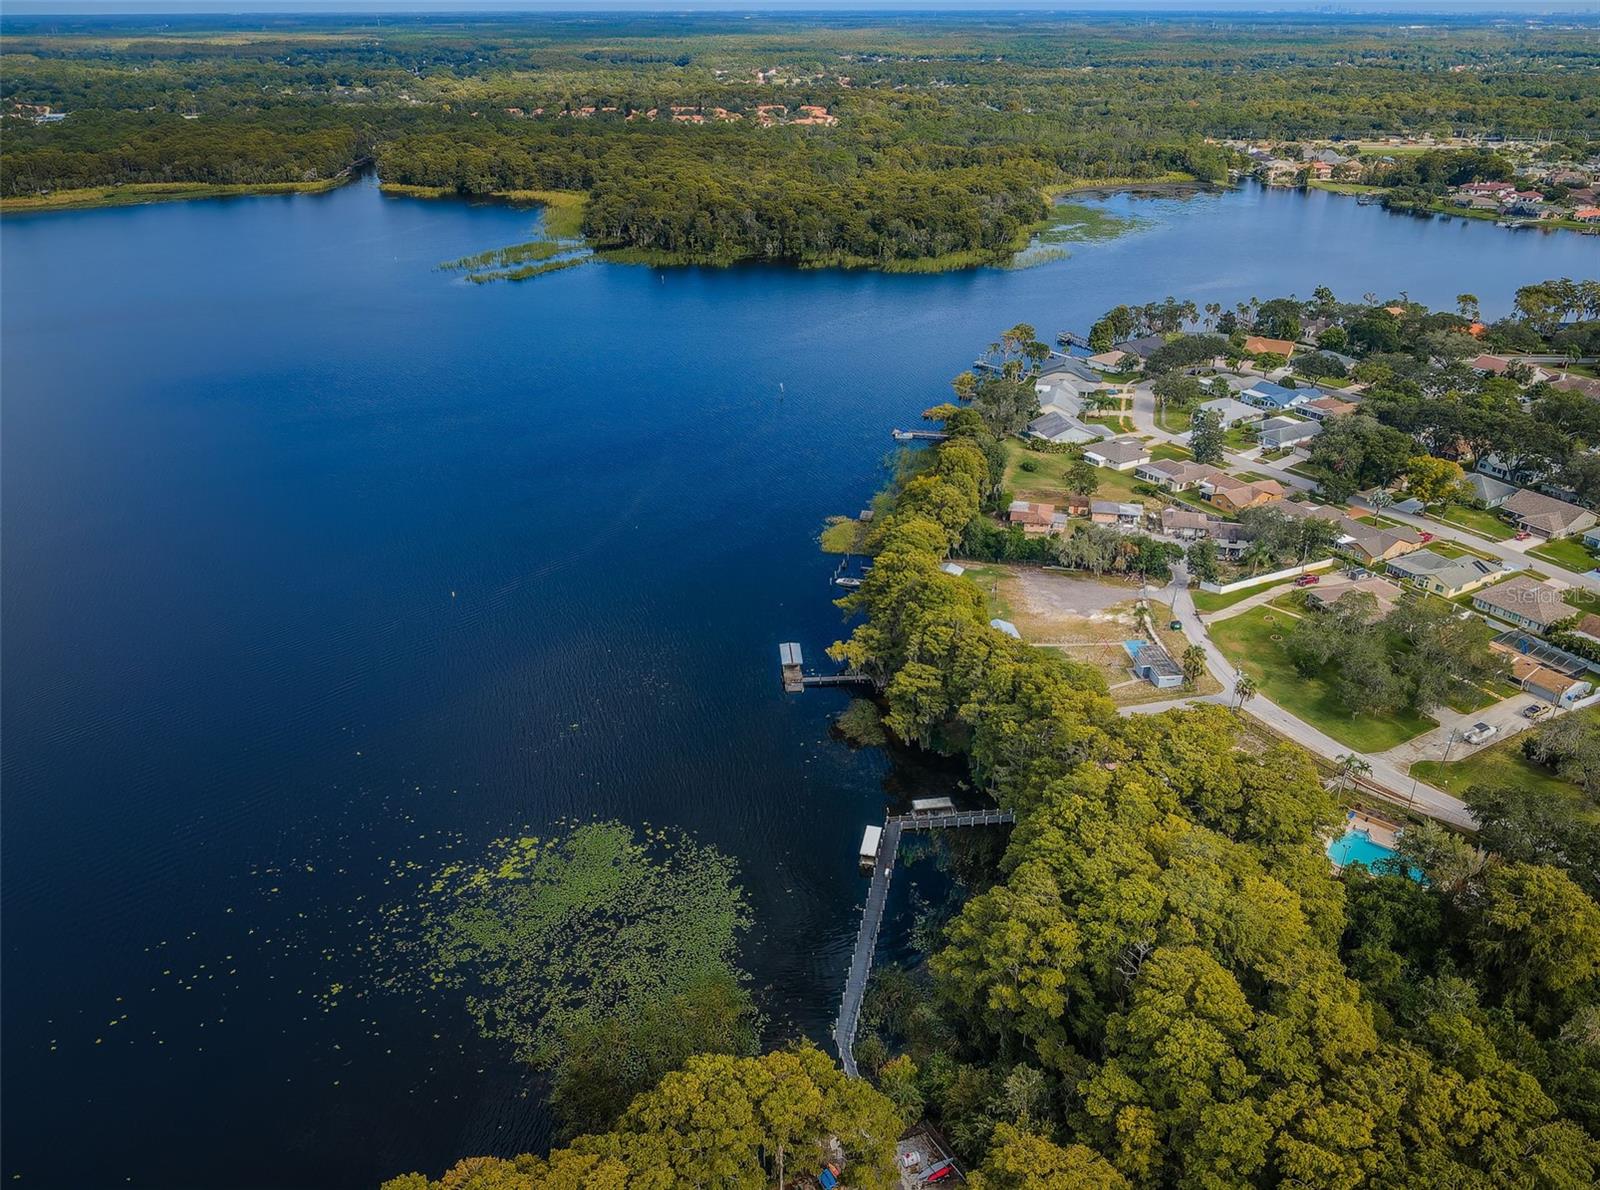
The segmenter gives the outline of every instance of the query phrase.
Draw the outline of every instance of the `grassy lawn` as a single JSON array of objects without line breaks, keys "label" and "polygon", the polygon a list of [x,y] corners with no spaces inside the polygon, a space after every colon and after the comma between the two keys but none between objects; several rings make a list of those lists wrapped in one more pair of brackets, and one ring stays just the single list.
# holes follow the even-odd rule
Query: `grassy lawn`
[{"label": "grassy lawn", "polygon": [[1492,510],[1478,509],[1457,505],[1451,505],[1432,514],[1432,519],[1474,532],[1491,540],[1499,541],[1511,538],[1515,531]]},{"label": "grassy lawn", "polygon": [[1188,449],[1169,443],[1155,443],[1150,447],[1151,460],[1186,460],[1192,457],[1191,453]]},{"label": "grassy lawn", "polygon": [[1258,444],[1257,435],[1240,424],[1225,431],[1224,442],[1224,449],[1237,453],[1252,449]]},{"label": "grassy lawn", "polygon": [[1109,413],[1086,415],[1082,419],[1085,423],[1105,426],[1119,434],[1131,433],[1134,428],[1131,418],[1120,414]]},{"label": "grassy lawn", "polygon": [[[1065,499],[1064,472],[1073,460],[1068,454],[1031,451],[1018,442],[1007,442],[1008,459],[1003,484],[1018,498],[1061,504]],[[1134,492],[1134,485],[1139,482],[1131,472],[1118,472],[1100,467],[1096,472],[1100,482],[1094,497],[1130,502],[1145,502],[1146,498]],[[1030,461],[1037,465],[1031,471],[1021,469],[1022,461]]]},{"label": "grassy lawn", "polygon": [[1192,428],[1193,409],[1189,408],[1178,408],[1168,405],[1157,409],[1154,421],[1157,427],[1174,434],[1186,432]]},{"label": "grassy lawn", "polygon": [[1222,610],[1250,597],[1261,593],[1277,583],[1282,583],[1293,580],[1275,580],[1260,583],[1228,593],[1215,593],[1198,590],[1193,591],[1192,596],[1197,611],[1204,614],[1212,613]]},{"label": "grassy lawn", "polygon": [[1517,735],[1501,741],[1463,758],[1446,763],[1435,761],[1418,762],[1410,768],[1411,774],[1436,787],[1459,796],[1472,786],[1478,784],[1509,787],[1534,791],[1547,791],[1571,798],[1580,805],[1586,805],[1587,801],[1579,788],[1545,768],[1528,761],[1520,749],[1526,735]]},{"label": "grassy lawn", "polygon": [[1597,563],[1594,554],[1577,539],[1563,538],[1544,542],[1527,550],[1530,555],[1571,571],[1582,573],[1594,568]]},{"label": "grassy lawn", "polygon": [[1361,752],[1381,752],[1436,726],[1436,721],[1407,710],[1377,716],[1351,716],[1334,696],[1329,683],[1322,676],[1303,677],[1293,668],[1282,642],[1293,625],[1292,618],[1267,607],[1259,607],[1209,627],[1210,636],[1235,665],[1240,666],[1255,679],[1261,692],[1297,717],[1345,745]]}]

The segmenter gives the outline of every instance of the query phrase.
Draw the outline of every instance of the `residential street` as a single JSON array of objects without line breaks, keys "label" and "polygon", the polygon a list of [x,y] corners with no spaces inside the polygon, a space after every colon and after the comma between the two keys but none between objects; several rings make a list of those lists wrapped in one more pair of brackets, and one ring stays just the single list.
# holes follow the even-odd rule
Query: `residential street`
[{"label": "residential street", "polygon": [[[1187,569],[1178,563],[1171,584],[1156,595],[1172,605],[1174,616],[1181,621],[1185,637],[1205,648],[1209,670],[1222,686],[1225,693],[1205,699],[1181,700],[1123,708],[1123,714],[1151,713],[1194,701],[1229,703],[1238,672],[1211,640],[1195,608],[1189,589]],[[1385,754],[1363,756],[1371,768],[1368,780],[1387,791],[1391,799],[1449,824],[1470,829],[1476,826],[1464,803],[1449,794],[1415,780]],[[1329,761],[1336,761],[1353,751],[1294,716],[1259,692],[1242,709],[1279,733]]]}]

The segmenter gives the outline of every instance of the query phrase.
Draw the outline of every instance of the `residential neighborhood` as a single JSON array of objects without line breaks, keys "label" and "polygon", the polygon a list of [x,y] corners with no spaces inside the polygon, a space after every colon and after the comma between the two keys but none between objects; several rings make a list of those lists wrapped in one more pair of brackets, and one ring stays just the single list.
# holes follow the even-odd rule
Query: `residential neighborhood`
[{"label": "residential neighborhood", "polygon": [[[1470,451],[1451,439],[1443,459],[1421,435],[1405,438],[1388,428],[1392,399],[1365,364],[1366,349],[1330,351],[1349,342],[1338,317],[1301,317],[1299,335],[1237,333],[1229,342],[1199,329],[1125,334],[1098,351],[1087,336],[1065,334],[1034,367],[1011,370],[1032,388],[1038,407],[1006,446],[1006,503],[995,531],[1015,533],[1026,549],[995,542],[987,549],[1046,567],[1018,588],[1026,571],[967,569],[966,578],[1027,596],[1035,610],[1002,616],[1026,641],[1068,649],[1099,648],[1118,701],[1135,713],[1188,697],[1222,700],[1245,675],[1257,684],[1252,712],[1330,761],[1355,749],[1372,767],[1374,787],[1407,798],[1446,821],[1466,822],[1445,764],[1464,765],[1480,750],[1505,748],[1549,717],[1588,707],[1600,669],[1600,520],[1571,480],[1525,452]],[[1476,321],[1456,319],[1465,349],[1445,362],[1530,411],[1567,381],[1586,380],[1581,356],[1485,349]],[[1122,617],[1136,631],[1112,650],[1087,618],[1052,619],[1047,609],[1087,583],[1132,586]],[[1397,463],[1336,485],[1325,470],[1357,441],[1370,453],[1380,436]],[[1378,694],[1365,692],[1339,677],[1341,652],[1318,662],[1322,641],[1349,639],[1341,650],[1366,656],[1395,676],[1363,678]],[[1395,682],[1439,690],[1418,707],[1398,703],[1380,715],[1360,708]],[[1397,641],[1439,640],[1440,668],[1429,675]],[[1433,315],[1396,300],[1375,315],[1399,325]],[[1194,656],[1211,693],[1196,693]],[[1003,379],[1003,360],[982,373]]]}]

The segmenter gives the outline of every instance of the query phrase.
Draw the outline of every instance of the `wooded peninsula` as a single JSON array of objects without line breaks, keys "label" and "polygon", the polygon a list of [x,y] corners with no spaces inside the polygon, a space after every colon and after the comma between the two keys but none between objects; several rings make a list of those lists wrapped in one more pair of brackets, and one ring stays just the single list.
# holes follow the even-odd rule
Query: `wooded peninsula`
[{"label": "wooded peninsula", "polygon": [[6,18],[0,201],[6,211],[289,188],[323,188],[371,164],[396,192],[480,196],[535,191],[583,199],[579,227],[593,248],[634,260],[725,264],[747,259],[885,268],[947,268],[1006,261],[1047,217],[1050,197],[1076,186],[1181,179],[1220,182],[1253,166],[1238,143],[1405,140],[1445,156],[1430,172],[1462,182],[1505,173],[1484,146],[1535,135],[1577,161],[1595,154],[1600,85],[1592,21],[1518,28],[1475,19],[1435,19],[1424,28],[1326,17],[1140,18],[830,17],[691,17],[385,18],[381,24],[310,18]]}]

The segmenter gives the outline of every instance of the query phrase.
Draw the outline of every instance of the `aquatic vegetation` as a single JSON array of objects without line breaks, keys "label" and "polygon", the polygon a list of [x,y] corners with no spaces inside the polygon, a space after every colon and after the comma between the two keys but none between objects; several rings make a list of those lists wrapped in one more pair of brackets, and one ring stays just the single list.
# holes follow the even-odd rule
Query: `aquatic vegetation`
[{"label": "aquatic vegetation", "polygon": [[520,281],[562,270],[587,263],[591,256],[587,254],[525,265],[518,268],[469,273],[465,279],[472,283],[481,284],[502,280],[509,281]]},{"label": "aquatic vegetation", "polygon": [[589,823],[550,838],[526,837],[496,841],[479,859],[447,863],[418,884],[413,900],[385,907],[386,934],[377,943],[381,982],[394,989],[426,992],[437,989],[459,991],[484,1036],[509,1041],[523,1060],[546,1066],[561,1060],[563,1037],[613,1018],[635,1016],[660,999],[687,993],[714,977],[740,979],[734,965],[737,937],[750,921],[731,859],[685,836],[660,832],[638,839],[630,828],[615,822]]},{"label": "aquatic vegetation", "polygon": [[441,271],[473,271],[493,266],[502,268],[527,262],[546,260],[571,250],[570,246],[549,240],[539,239],[479,253],[442,263],[436,267]]}]

